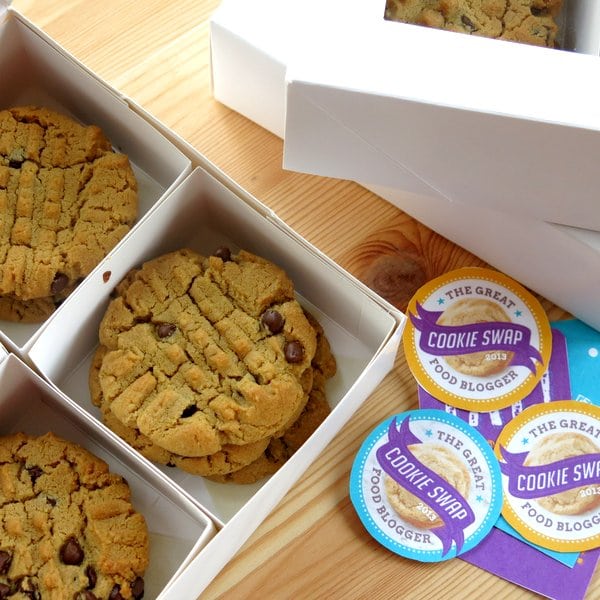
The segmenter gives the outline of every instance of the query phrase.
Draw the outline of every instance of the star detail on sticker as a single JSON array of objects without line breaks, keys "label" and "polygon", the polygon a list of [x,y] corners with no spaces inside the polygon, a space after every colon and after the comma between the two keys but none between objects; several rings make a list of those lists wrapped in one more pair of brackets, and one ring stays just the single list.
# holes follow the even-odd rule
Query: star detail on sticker
[{"label": "star detail on sticker", "polygon": [[520,310],[516,310],[515,313],[514,313],[516,317],[521,317],[522,315],[522,311]]},{"label": "star detail on sticker", "polygon": [[476,497],[476,501],[480,503],[483,502],[483,497],[480,495],[479,495]]},{"label": "star detail on sticker", "polygon": [[443,305],[445,303],[445,299],[443,298],[439,298],[437,301],[438,305]]},{"label": "star detail on sticker", "polygon": [[524,447],[525,446],[529,444],[529,438],[525,437],[526,438],[523,438],[521,443]]},{"label": "star detail on sticker", "polygon": [[428,437],[432,437],[433,435],[433,431],[431,429],[427,429],[425,432],[425,435]]}]

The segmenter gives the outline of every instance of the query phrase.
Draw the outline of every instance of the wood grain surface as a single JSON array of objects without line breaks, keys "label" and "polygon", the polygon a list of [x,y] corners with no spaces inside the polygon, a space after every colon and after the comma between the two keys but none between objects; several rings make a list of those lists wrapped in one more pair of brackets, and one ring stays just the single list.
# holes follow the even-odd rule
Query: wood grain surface
[{"label": "wood grain surface", "polygon": [[[282,169],[282,140],[216,102],[211,96],[210,85],[208,19],[219,3],[215,0],[14,0],[13,6],[99,75],[148,110],[269,207],[305,238],[401,309],[421,283],[459,266],[484,264],[477,257],[451,243],[380,198],[355,183],[289,172]],[[533,598],[533,594],[459,560],[436,564],[423,564],[399,558],[374,542],[364,531],[349,501],[347,489],[350,466],[361,443],[374,426],[390,415],[416,406],[416,384],[400,352],[394,369],[223,571],[216,578],[201,598],[327,599],[466,598]],[[551,318],[559,318],[566,313],[541,299]],[[596,576],[589,597],[600,597],[600,583]]]}]

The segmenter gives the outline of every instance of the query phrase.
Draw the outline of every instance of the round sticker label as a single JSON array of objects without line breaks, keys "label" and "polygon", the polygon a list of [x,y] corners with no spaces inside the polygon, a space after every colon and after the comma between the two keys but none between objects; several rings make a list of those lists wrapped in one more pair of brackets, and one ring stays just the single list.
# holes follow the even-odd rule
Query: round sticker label
[{"label": "round sticker label", "polygon": [[502,430],[496,444],[496,453],[500,461],[504,494],[503,516],[523,537],[543,547],[564,552],[589,550],[600,546],[600,407],[577,401],[558,401],[531,407],[521,413]]},{"label": "round sticker label", "polygon": [[481,412],[500,409],[511,405],[525,397],[533,390],[547,368],[551,353],[552,339],[550,324],[542,306],[527,290],[503,274],[488,269],[476,268],[463,268],[441,276],[419,289],[408,305],[408,320],[403,338],[405,353],[409,367],[420,385],[435,398],[454,407]]},{"label": "round sticker label", "polygon": [[360,519],[371,535],[383,545],[399,555],[425,562],[435,562],[449,559],[473,548],[487,535],[498,518],[502,506],[501,479],[498,463],[491,447],[480,434],[457,417],[438,410],[413,410],[396,416],[380,424],[363,443],[354,462],[350,478],[350,497]]}]

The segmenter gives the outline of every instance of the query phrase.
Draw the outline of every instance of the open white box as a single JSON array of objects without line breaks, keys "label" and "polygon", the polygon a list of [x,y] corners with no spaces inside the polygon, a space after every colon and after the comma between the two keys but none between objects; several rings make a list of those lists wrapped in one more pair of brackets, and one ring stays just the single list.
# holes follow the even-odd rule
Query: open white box
[{"label": "open white box", "polygon": [[[138,181],[139,193],[139,223],[159,199],[185,177],[191,170],[191,160],[128,105],[125,99],[95,76],[13,9],[6,9],[0,2],[0,104],[2,108],[27,104],[48,106],[86,123],[100,125],[116,149],[128,155]],[[1,321],[0,326],[0,341],[13,351],[24,356],[41,325]]]},{"label": "open white box", "polygon": [[[600,88],[596,74],[600,69],[600,3],[564,0],[565,47],[578,48],[578,53],[546,49],[383,21],[383,2],[307,2],[299,5],[288,0],[224,0],[210,22],[214,97],[284,139],[284,168],[354,180],[596,328],[600,328],[600,282],[589,276],[600,262],[600,233],[591,230],[600,219],[600,209],[595,209],[598,185],[585,179],[600,177],[591,146],[566,144],[568,136],[579,136],[599,144]],[[544,216],[571,222],[583,205],[590,214],[576,220],[588,229],[557,225],[526,214],[542,207]],[[521,139],[530,126],[558,135],[559,141],[549,145],[538,137]],[[475,76],[452,79],[470,71],[473,62],[493,59],[499,70],[477,70]],[[483,135],[482,123],[502,122],[499,136]],[[446,68],[441,68],[450,57],[461,60]],[[560,166],[541,160],[547,152]],[[458,140],[475,142],[447,149]],[[489,169],[481,171],[478,161],[489,161]],[[522,191],[530,190],[533,195],[526,203]],[[461,122],[462,130],[449,131]],[[468,154],[470,163],[459,164]],[[553,73],[564,72],[564,81]],[[532,179],[525,186],[520,177]],[[441,147],[443,156],[433,156]],[[430,71],[420,71],[428,63]]]},{"label": "open white box", "polygon": [[165,600],[182,598],[169,592],[169,586],[215,533],[215,526],[209,517],[173,483],[114,436],[107,435],[103,428],[84,411],[50,386],[12,353],[0,365],[0,435],[23,432],[29,435],[41,435],[50,431],[63,438],[81,445],[106,462],[112,471],[125,477],[131,489],[133,505],[146,519],[150,536],[150,561],[145,578],[145,597]]},{"label": "open white box", "polygon": [[160,467],[161,471],[179,485],[207,511],[222,530],[183,574],[174,598],[195,598],[236,551],[393,366],[405,320],[404,316],[326,258],[231,182],[219,181],[199,166],[171,194],[158,204],[152,212],[102,264],[102,269],[89,276],[66,301],[63,309],[47,321],[27,355],[32,363],[52,384],[92,415],[99,416],[99,412],[91,403],[88,385],[88,374],[92,354],[98,343],[98,325],[108,303],[111,290],[128,271],[148,259],[178,248],[189,247],[205,255],[226,244],[234,251],[243,248],[270,259],[284,268],[294,281],[299,300],[322,324],[338,363],[338,374],[328,382],[327,395],[332,408],[330,416],[293,457],[271,478],[252,485],[217,484],[173,468]]}]

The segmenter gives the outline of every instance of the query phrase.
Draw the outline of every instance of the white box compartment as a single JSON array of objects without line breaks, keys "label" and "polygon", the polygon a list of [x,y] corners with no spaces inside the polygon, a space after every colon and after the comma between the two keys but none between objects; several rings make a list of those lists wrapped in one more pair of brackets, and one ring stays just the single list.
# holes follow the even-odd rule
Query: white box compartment
[{"label": "white box compartment", "polygon": [[[86,124],[95,124],[101,127],[116,149],[128,155],[138,181],[139,211],[137,223],[141,222],[161,197],[176,186],[191,170],[191,160],[132,108],[127,101],[13,9],[0,7],[0,108],[27,104],[42,105],[64,113]],[[41,324],[12,323],[3,320],[0,324],[0,341],[12,351],[24,357]]]},{"label": "white box compartment", "polygon": [[0,365],[0,435],[23,432],[29,435],[41,435],[50,431],[63,438],[81,445],[106,462],[112,471],[125,477],[132,491],[132,502],[136,510],[145,516],[150,536],[150,561],[145,578],[145,597],[149,599],[181,599],[168,592],[168,587],[205,545],[215,532],[215,525],[207,515],[172,482],[117,439],[110,435],[92,418],[37,375],[17,357],[11,354]]},{"label": "white box compartment", "polygon": [[294,281],[300,302],[319,320],[325,330],[338,364],[338,374],[328,382],[327,393],[333,412],[295,455],[271,478],[252,485],[218,484],[173,468],[158,467],[166,476],[171,478],[208,513],[222,530],[215,537],[217,543],[199,554],[195,566],[186,571],[184,581],[177,590],[176,598],[194,598],[227,562],[393,366],[405,321],[404,316],[333,263],[291,230],[274,215],[230,181],[217,179],[199,166],[191,173],[105,261],[102,272],[98,271],[86,279],[64,304],[64,309],[45,324],[28,354],[33,365],[55,386],[90,414],[98,418],[99,412],[91,403],[88,385],[90,358],[98,343],[98,326],[109,300],[110,291],[130,269],[146,260],[171,250],[188,246],[206,256],[222,245],[228,245],[233,251],[242,248],[268,258],[283,267]]}]

